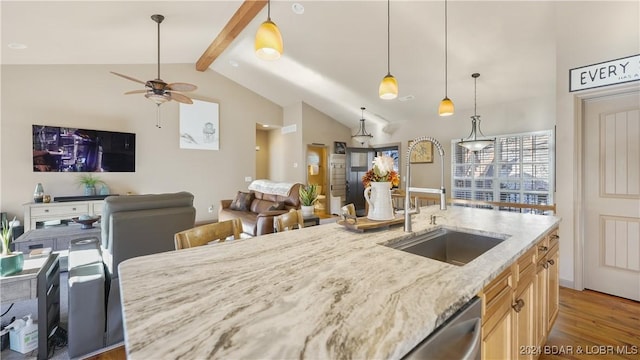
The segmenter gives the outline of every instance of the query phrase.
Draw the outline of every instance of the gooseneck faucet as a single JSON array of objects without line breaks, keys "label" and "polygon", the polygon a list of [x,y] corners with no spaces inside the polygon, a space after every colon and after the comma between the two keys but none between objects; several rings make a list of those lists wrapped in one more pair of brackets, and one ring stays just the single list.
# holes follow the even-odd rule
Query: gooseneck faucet
[{"label": "gooseneck faucet", "polygon": [[[435,138],[424,136],[423,137],[419,137],[413,140],[407,151],[406,160],[406,184],[404,212],[405,219],[404,220],[404,232],[412,232],[410,208],[410,193],[414,192],[425,193],[440,193],[440,210],[446,210],[446,191],[444,185],[444,151],[442,146]],[[411,172],[410,161],[411,155],[416,145],[423,142],[430,142],[434,144],[440,156],[441,164],[441,185],[440,189],[411,187]],[[415,203],[416,213],[418,210],[418,204]]]}]

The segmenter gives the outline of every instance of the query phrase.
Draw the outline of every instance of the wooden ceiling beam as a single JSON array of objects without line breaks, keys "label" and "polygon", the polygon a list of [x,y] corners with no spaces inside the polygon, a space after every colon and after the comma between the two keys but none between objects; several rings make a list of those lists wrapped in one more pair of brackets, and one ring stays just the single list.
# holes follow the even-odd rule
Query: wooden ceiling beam
[{"label": "wooden ceiling beam", "polygon": [[200,57],[196,64],[197,71],[205,71],[215,60],[231,43],[267,4],[267,0],[245,0],[218,35]]}]

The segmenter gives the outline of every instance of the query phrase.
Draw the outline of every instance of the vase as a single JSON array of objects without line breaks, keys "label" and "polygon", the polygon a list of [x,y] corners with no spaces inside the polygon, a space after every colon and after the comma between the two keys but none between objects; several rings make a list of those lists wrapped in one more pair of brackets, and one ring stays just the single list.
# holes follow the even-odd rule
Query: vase
[{"label": "vase", "polygon": [[390,220],[394,219],[394,212],[391,197],[391,182],[370,182],[369,186],[364,191],[364,197],[368,204],[368,209],[367,218],[371,220]]},{"label": "vase", "polygon": [[43,187],[41,183],[37,183],[37,184],[34,191],[34,202],[37,203],[41,203],[43,202],[44,192]]},{"label": "vase", "polygon": [[302,214],[304,217],[311,216],[314,214],[314,206],[312,205],[309,206],[303,205],[302,204],[301,209]]},{"label": "vase", "polygon": [[85,185],[84,190],[84,195],[87,196],[92,196],[96,195],[96,189],[94,185]]},{"label": "vase", "polygon": [[0,276],[7,276],[15,274],[21,272],[23,268],[24,262],[24,257],[22,252],[13,252],[9,255],[0,255]]},{"label": "vase", "polygon": [[104,185],[102,185],[99,192],[99,195],[108,195],[110,194],[110,190],[109,190],[108,186]]}]

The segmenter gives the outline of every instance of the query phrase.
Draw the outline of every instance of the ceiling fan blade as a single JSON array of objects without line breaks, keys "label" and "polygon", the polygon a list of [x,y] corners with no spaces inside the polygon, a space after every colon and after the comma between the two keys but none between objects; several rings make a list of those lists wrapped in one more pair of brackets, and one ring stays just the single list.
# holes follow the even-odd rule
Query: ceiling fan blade
[{"label": "ceiling fan blade", "polygon": [[189,104],[193,104],[193,101],[188,97],[184,95],[177,93],[168,92],[169,96],[170,94],[171,99],[181,103]]},{"label": "ceiling fan blade", "polygon": [[129,91],[124,93],[125,95],[134,94],[146,93],[149,90],[131,90],[133,91]]},{"label": "ceiling fan blade", "polygon": [[178,83],[171,83],[166,86],[165,89],[178,91],[187,92],[193,91],[197,89],[197,86],[193,85],[193,84],[177,82]]},{"label": "ceiling fan blade", "polygon": [[109,73],[115,74],[113,75],[119,76],[126,79],[139,83],[145,85],[146,83],[146,82],[130,77],[126,75],[120,74],[112,71]]}]

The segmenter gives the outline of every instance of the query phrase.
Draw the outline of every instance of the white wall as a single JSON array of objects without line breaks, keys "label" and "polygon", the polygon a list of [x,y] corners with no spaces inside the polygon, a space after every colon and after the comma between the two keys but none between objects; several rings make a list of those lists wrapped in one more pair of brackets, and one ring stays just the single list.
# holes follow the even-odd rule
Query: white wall
[{"label": "white wall", "polygon": [[[580,269],[575,270],[574,253],[579,253],[579,249],[573,245],[581,242],[577,219],[580,209],[577,205],[580,201],[581,194],[575,192],[580,174],[576,172],[580,157],[575,148],[580,136],[576,131],[576,123],[581,119],[576,119],[575,98],[581,93],[589,93],[597,90],[569,93],[569,69],[633,55],[640,53],[640,3],[636,1],[604,1],[602,2],[581,2],[579,17],[575,12],[575,6],[570,3],[557,3],[556,22],[557,44],[556,52],[557,94],[557,152],[557,191],[556,196],[559,216],[563,219],[560,228],[560,277],[568,286],[572,283]],[[585,176],[594,176],[598,174],[587,174]]]},{"label": "white wall", "polygon": [[[197,72],[192,64],[163,65],[163,77],[168,81],[181,81],[195,84],[199,87],[194,96],[219,102],[220,136],[220,151],[185,150],[179,149],[179,106],[174,102],[161,105],[162,129],[156,129],[156,106],[141,95],[122,95],[125,91],[139,89],[142,85],[108,74],[113,71],[144,79],[154,74],[155,65],[19,65],[3,65],[2,69],[1,178],[0,208],[11,216],[23,217],[22,204],[32,201],[32,193],[37,182],[42,183],[46,193],[55,196],[82,195],[82,190],[75,185],[76,173],[41,173],[32,171],[32,141],[31,124],[38,124],[136,133],[136,173],[102,173],[97,175],[108,184],[113,193],[153,193],[189,191],[194,194],[198,222],[216,219],[219,200],[233,197],[238,190],[246,189],[245,176],[255,177],[255,123],[282,124],[282,108],[212,71]],[[206,211],[211,204],[216,209],[213,214]]]}]

